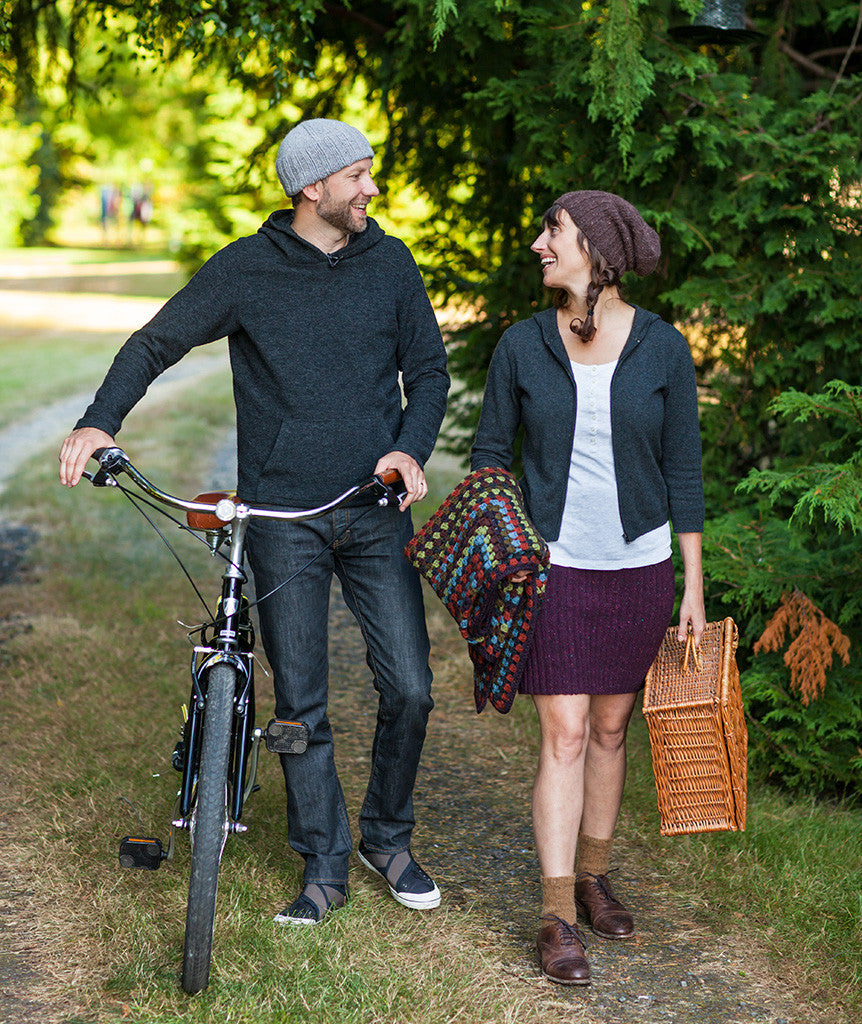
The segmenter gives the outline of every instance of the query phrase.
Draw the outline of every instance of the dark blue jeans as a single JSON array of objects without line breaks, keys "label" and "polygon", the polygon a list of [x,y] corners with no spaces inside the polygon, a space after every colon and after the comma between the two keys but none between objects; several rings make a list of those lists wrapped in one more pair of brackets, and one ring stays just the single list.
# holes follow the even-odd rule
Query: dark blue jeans
[{"label": "dark blue jeans", "polygon": [[345,601],[360,625],[367,649],[366,658],[379,699],[369,784],[360,814],[360,835],[371,849],[394,852],[408,847],[414,823],[412,793],[432,701],[428,642],[420,579],[402,552],[413,531],[410,514],[390,507],[367,506],[337,510],[323,518],[302,523],[257,519],[250,525],[248,551],[259,599],[295,572],[336,537],[334,546],[258,607],[264,648],[273,671],[277,717],[305,722],[310,732],[307,752],[281,757],[286,786],[289,843],[305,860],[304,881],[346,883],[352,842],[344,798],[334,763],[332,730],[327,715],[328,679],[328,607],[333,573],[340,580]]}]

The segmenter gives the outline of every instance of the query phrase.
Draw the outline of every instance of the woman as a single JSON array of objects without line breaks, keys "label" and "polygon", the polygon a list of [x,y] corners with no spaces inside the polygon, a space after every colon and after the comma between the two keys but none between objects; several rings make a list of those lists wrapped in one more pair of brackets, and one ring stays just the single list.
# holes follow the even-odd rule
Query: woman
[{"label": "woman", "polygon": [[620,278],[628,270],[644,276],[655,268],[660,252],[658,237],[631,204],[608,192],[580,191],[562,194],[544,215],[541,232],[530,247],[540,260],[544,284],[555,291],[554,306],[507,329],[492,356],[471,468],[512,466],[515,437],[522,428],[523,490],[528,512],[551,549],[549,577],[520,691],[532,695],[542,732],[532,803],[533,830],[542,876],[542,910],[537,946],[545,976],[564,984],[587,984],[590,976],[584,937],[575,924],[579,909],[597,935],[615,940],[634,937],[633,917],[616,898],[607,877],[626,771],[625,735],[639,690],[671,619],[674,600],[670,521],[680,543],[685,577],[678,629],[682,639],[690,628],[699,642],[705,626],[701,555],[703,502],[695,372],[687,343],[679,332],[655,315],[622,300]]}]

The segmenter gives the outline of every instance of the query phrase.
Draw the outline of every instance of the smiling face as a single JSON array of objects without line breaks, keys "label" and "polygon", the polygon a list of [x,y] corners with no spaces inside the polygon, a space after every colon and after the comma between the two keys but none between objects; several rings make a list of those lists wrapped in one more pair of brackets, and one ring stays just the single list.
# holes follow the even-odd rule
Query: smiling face
[{"label": "smiling face", "polygon": [[349,234],[363,232],[367,225],[366,207],[371,198],[379,195],[379,190],[372,179],[370,171],[373,160],[368,158],[356,162],[330,175],[320,183],[320,193],[317,205],[317,214],[328,223],[340,231]]},{"label": "smiling face", "polygon": [[578,283],[585,278],[589,282],[591,265],[591,260],[588,250],[579,243],[577,228],[566,210],[560,208],[554,216],[546,218],[542,226],[542,231],[529,248],[540,257],[544,285],[550,288],[560,288],[572,291],[579,291]]}]

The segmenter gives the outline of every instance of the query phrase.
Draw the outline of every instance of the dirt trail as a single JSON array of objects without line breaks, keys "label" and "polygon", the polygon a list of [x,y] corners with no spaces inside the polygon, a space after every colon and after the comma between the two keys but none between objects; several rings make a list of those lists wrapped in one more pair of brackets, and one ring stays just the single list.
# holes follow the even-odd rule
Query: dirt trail
[{"label": "dirt trail", "polygon": [[[513,748],[510,721],[491,711],[477,716],[471,702],[470,675],[464,650],[464,672],[454,685],[439,682],[416,792],[416,848],[427,868],[433,872],[447,900],[461,906],[474,906],[486,919],[489,945],[505,963],[507,973],[521,978],[527,986],[549,988],[561,1003],[560,1015],[546,1021],[576,1020],[588,1024],[811,1024],[819,1019],[815,1011],[801,1009],[785,983],[764,963],[696,923],[648,853],[626,845],[624,824],[614,857],[619,868],[617,888],[635,915],[638,935],[633,942],[609,942],[587,934],[593,981],[586,989],[566,989],[541,978],[533,948],[540,896],[529,814],[534,752]],[[331,701],[339,759],[353,772],[369,748],[375,706],[358,629],[336,594],[332,612]],[[448,657],[463,644],[447,614],[429,602],[434,655]]]}]

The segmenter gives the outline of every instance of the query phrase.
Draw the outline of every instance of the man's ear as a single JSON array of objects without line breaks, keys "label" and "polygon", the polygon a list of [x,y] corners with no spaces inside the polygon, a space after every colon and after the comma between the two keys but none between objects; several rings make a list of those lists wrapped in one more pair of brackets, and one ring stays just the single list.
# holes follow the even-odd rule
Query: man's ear
[{"label": "man's ear", "polygon": [[308,199],[315,202],[321,198],[323,181],[321,180],[306,186],[302,190],[302,194]]}]

